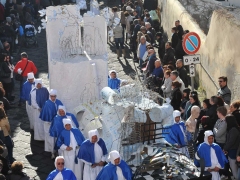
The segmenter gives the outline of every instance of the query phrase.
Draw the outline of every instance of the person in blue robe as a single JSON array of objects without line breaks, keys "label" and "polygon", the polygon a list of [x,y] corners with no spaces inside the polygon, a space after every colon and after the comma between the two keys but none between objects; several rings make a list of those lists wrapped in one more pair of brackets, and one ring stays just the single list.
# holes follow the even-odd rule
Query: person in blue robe
[{"label": "person in blue robe", "polygon": [[51,172],[48,176],[46,180],[77,180],[77,179],[75,175],[72,170],[65,168],[64,165],[65,161],[63,156],[60,156],[56,157],[55,161],[55,165],[56,169]]},{"label": "person in blue robe", "polygon": [[53,137],[57,138],[60,134],[61,132],[64,128],[63,124],[63,120],[64,118],[68,118],[71,119],[72,123],[72,127],[79,128],[79,124],[75,116],[71,113],[66,112],[66,110],[65,106],[60,105],[58,108],[58,112],[56,116],[54,118],[51,124],[49,131],[51,137]]},{"label": "person in blue robe", "polygon": [[109,71],[108,83],[108,87],[110,87],[110,88],[115,90],[119,90],[121,83],[121,79],[117,78],[117,74],[115,70],[110,70],[112,71]]},{"label": "person in blue robe", "polygon": [[34,88],[35,84],[35,78],[33,73],[28,73],[27,75],[27,79],[26,81],[23,85],[20,96],[22,102],[26,101],[30,102],[28,101],[29,99],[29,95],[32,89]]},{"label": "person in blue robe", "polygon": [[165,139],[171,144],[175,146],[184,154],[188,157],[189,157],[189,155],[187,147],[187,138],[185,133],[186,131],[186,127],[184,122],[182,121],[181,120],[181,112],[177,110],[176,109],[173,113],[174,123],[170,128],[169,130],[169,134],[165,136]]},{"label": "person in blue robe", "polygon": [[44,144],[45,142],[45,151],[53,153],[52,154],[52,160],[55,156],[54,155],[54,148],[55,140],[54,138],[50,136],[49,131],[51,124],[51,123],[53,119],[57,114],[58,109],[59,105],[63,105],[63,103],[59,100],[57,98],[57,91],[53,89],[51,89],[49,93],[50,94],[49,98],[50,99],[45,102],[43,107],[40,113],[39,119],[40,118],[43,122],[44,120],[44,125],[45,139]]},{"label": "person in blue robe", "polygon": [[[45,103],[49,98],[49,93],[47,89],[47,88],[42,86],[42,79],[36,79],[35,82],[35,86],[32,90],[31,92],[36,91],[36,101],[38,106],[40,110],[42,109]],[[32,105],[31,99],[31,95],[29,95],[29,99],[28,101],[29,105]]]},{"label": "person in blue robe", "polygon": [[78,158],[82,161],[84,162],[84,169],[83,176],[83,180],[96,180],[96,178],[98,174],[102,169],[106,160],[107,150],[105,143],[99,136],[98,132],[96,129],[88,132],[89,139],[85,140],[82,144],[78,154]]},{"label": "person in blue robe", "polygon": [[80,130],[76,128],[72,128],[72,122],[70,119],[64,118],[63,121],[64,128],[57,139],[55,147],[58,151],[59,155],[61,155],[64,157],[65,161],[65,167],[69,169],[73,170],[74,174],[76,175],[77,179],[82,179],[83,169],[83,162],[79,160],[78,159],[77,157],[79,149],[81,145],[85,139]]},{"label": "person in blue robe", "polygon": [[225,163],[227,163],[228,162],[220,146],[214,142],[213,132],[210,130],[206,131],[205,130],[204,136],[205,134],[204,141],[204,142],[199,145],[196,154],[195,152],[195,157],[194,164],[198,167],[200,166],[199,161],[201,157],[204,160],[205,164],[205,170],[210,172],[212,175],[212,180],[220,180],[219,170],[224,168]]},{"label": "person in blue robe", "polygon": [[132,180],[132,171],[125,161],[123,161],[120,157],[120,155],[118,151],[114,150],[109,153],[109,158],[108,158],[110,161],[100,172],[97,177],[96,180]]},{"label": "person in blue robe", "polygon": [[29,97],[31,90],[35,87],[35,83],[34,80],[35,82],[34,74],[32,73],[28,73],[27,76],[27,81],[23,84],[20,96],[20,98],[19,105],[20,107],[25,100],[26,105],[26,109],[28,117],[30,124],[30,129],[33,129],[34,127],[34,123],[32,109],[31,105],[29,105]]},{"label": "person in blue robe", "polygon": [[30,104],[32,108],[32,112],[34,123],[34,140],[44,141],[45,137],[44,128],[44,122],[39,118],[40,112],[44,104],[49,97],[49,93],[47,89],[47,88],[42,86],[42,79],[35,79],[35,88],[33,88],[30,94],[29,102],[29,106]]},{"label": "person in blue robe", "polygon": [[40,114],[40,117],[43,121],[48,122],[52,122],[53,118],[57,115],[58,106],[63,104],[60,100],[56,99],[57,95],[57,91],[53,89],[51,89],[50,92],[50,96],[49,100],[48,100],[45,102]]}]

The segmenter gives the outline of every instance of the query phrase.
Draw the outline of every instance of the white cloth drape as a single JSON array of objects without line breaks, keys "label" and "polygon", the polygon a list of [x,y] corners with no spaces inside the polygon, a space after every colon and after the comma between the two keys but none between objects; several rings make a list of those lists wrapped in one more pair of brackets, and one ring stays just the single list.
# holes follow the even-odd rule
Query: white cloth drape
[{"label": "white cloth drape", "polygon": [[44,126],[45,140],[45,150],[46,152],[50,152],[53,153],[54,151],[54,149],[55,141],[53,137],[51,137],[49,131],[51,124],[50,122],[44,122]]},{"label": "white cloth drape", "polygon": [[44,123],[39,117],[40,113],[39,109],[40,109],[37,103],[36,98],[36,91],[33,91],[30,93],[31,97],[32,114],[32,115],[34,126],[34,140],[44,141],[45,140],[44,127]]},{"label": "white cloth drape", "polygon": [[123,177],[122,169],[121,168],[117,166],[116,172],[118,179],[119,180],[126,180],[124,176]]},{"label": "white cloth drape", "polygon": [[76,149],[76,148],[78,145],[75,138],[73,133],[70,130],[70,143],[69,147],[71,147],[74,149],[70,151],[67,151],[66,149],[67,147],[64,143],[60,148],[60,152],[63,157],[64,155],[65,163],[65,167],[72,170],[77,178],[77,180],[82,180],[83,168],[83,162],[79,160],[78,159],[78,164],[75,164],[75,157],[77,156],[79,149]]},{"label": "white cloth drape", "polygon": [[59,172],[53,180],[64,180],[61,172]]},{"label": "white cloth drape", "polygon": [[[211,162],[211,167],[205,167],[205,171],[206,170],[209,168],[214,169],[216,167],[221,168],[221,165],[219,163],[214,149],[212,147],[210,148]],[[212,180],[219,180],[221,179],[219,173],[220,172],[211,172],[212,176]]]},{"label": "white cloth drape", "polygon": [[32,112],[33,108],[29,105],[28,104],[27,100],[26,103],[26,109],[28,117],[30,124],[30,129],[33,129],[34,127],[33,114]]},{"label": "white cloth drape", "polygon": [[[94,168],[91,167],[92,163],[88,162],[85,162],[87,161],[81,159],[84,163],[84,169],[83,176],[83,180],[95,180],[97,176],[102,169],[104,167],[100,166],[97,166]],[[98,144],[99,143],[95,143],[94,146],[95,162],[98,163],[101,161],[106,161],[106,156],[103,156],[103,152],[101,148]]]},{"label": "white cloth drape", "polygon": [[34,122],[34,140],[43,141],[45,140],[44,126],[44,122],[39,118],[40,113],[38,109],[34,109],[32,110]]}]

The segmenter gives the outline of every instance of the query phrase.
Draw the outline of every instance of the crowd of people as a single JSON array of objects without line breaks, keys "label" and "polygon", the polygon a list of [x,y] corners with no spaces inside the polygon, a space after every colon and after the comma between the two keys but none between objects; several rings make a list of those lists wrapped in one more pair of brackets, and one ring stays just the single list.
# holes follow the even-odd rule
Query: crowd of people
[{"label": "crowd of people", "polygon": [[[188,157],[195,160],[195,166],[200,166],[199,160],[203,159],[205,163],[205,170],[211,172],[213,180],[219,180],[222,175],[229,180],[232,176],[236,179],[240,179],[240,144],[238,140],[240,136],[240,101],[231,102],[231,91],[227,85],[228,80],[226,76],[222,76],[218,79],[220,90],[209,99],[205,99],[200,103],[198,92],[189,90],[189,80],[188,71],[184,66],[182,59],[185,53],[182,47],[182,40],[189,31],[183,29],[179,20],[175,20],[175,25],[172,29],[172,36],[169,41],[165,41],[160,27],[156,0],[142,1],[135,1],[127,0],[122,2],[122,7],[120,13],[117,7],[112,7],[113,17],[108,29],[112,29],[118,58],[123,54],[124,58],[127,57],[124,43],[128,44],[132,52],[134,61],[139,63],[139,68],[147,81],[152,81],[160,95],[169,101],[174,110],[173,114],[174,124],[168,128],[169,134],[165,137],[169,143],[178,148]],[[33,62],[29,60],[26,52],[21,53],[21,60],[14,66],[12,62],[12,51],[17,44],[15,40],[20,36],[21,24],[33,24],[38,6],[29,2],[24,3],[22,17],[17,8],[22,3],[7,1],[6,5],[2,6],[3,14],[0,10],[0,19],[2,23],[0,37],[2,44],[0,56],[0,124],[2,135],[0,132],[0,170],[2,174],[13,180],[18,177],[28,179],[27,175],[22,172],[23,164],[13,160],[13,144],[7,112],[15,98],[13,94],[14,78],[20,83],[20,93],[19,106],[25,104],[30,126],[34,133],[34,140],[44,141],[45,151],[50,152],[57,168],[48,175],[47,180],[66,179],[100,180],[107,179],[122,179],[131,180],[132,172],[125,161],[121,159],[119,152],[115,151],[108,152],[104,140],[100,138],[97,130],[88,131],[88,139],[85,138],[79,129],[79,124],[74,114],[67,112],[61,100],[57,99],[57,90],[53,89],[49,90],[42,85],[42,79],[36,79],[37,68]],[[108,86],[113,89],[119,90],[122,81],[117,76],[117,72],[112,69],[109,73]]]},{"label": "crowd of people", "polygon": [[[132,1],[128,0],[123,6],[119,24],[113,28],[114,35],[118,35],[114,39],[116,45],[118,58],[120,58],[119,50],[123,49],[124,58],[126,57],[124,43],[129,44],[134,57],[135,62],[139,62],[139,69],[144,72],[146,79],[151,79],[157,88],[160,95],[168,100],[173,108],[174,125],[170,127],[169,133],[166,137],[167,141],[178,148],[188,157],[195,160],[195,165],[200,167],[199,159],[205,159],[205,170],[211,172],[213,180],[219,180],[221,176],[231,180],[231,176],[236,179],[240,179],[240,146],[239,142],[240,130],[240,101],[231,102],[231,90],[227,87],[228,80],[226,76],[221,76],[218,80],[220,88],[210,99],[205,99],[200,103],[198,91],[191,91],[189,87],[190,83],[189,73],[187,67],[184,67],[183,60],[185,53],[182,46],[182,41],[184,37],[189,31],[184,29],[181,25],[179,20],[175,20],[175,26],[171,29],[173,34],[169,39],[169,41],[165,41],[162,32],[154,28],[154,21],[149,13],[156,10],[157,6],[149,2],[148,6],[155,6],[147,10],[146,4],[142,4],[141,1]],[[110,88],[118,90],[121,85],[121,79],[116,77],[117,71],[111,70],[109,76],[108,83]],[[118,18],[117,12],[118,8],[113,8],[114,15],[113,19]],[[157,54],[155,49],[157,49],[158,55]]]}]

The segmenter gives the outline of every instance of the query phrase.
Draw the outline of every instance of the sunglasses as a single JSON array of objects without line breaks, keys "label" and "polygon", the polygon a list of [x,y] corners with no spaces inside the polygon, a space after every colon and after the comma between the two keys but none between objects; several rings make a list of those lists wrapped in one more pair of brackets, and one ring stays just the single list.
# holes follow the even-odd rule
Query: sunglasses
[{"label": "sunglasses", "polygon": [[60,162],[62,163],[57,163],[57,165],[64,165],[64,162]]}]

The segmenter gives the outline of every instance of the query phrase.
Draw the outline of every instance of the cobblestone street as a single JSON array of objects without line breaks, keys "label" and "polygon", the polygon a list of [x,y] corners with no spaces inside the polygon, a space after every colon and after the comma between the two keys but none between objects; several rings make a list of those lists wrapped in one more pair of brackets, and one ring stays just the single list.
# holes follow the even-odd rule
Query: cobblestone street
[{"label": "cobblestone street", "polygon": [[[15,159],[24,163],[24,171],[33,179],[37,180],[41,179],[42,180],[46,179],[47,175],[54,169],[54,161],[50,157],[50,153],[44,152],[44,142],[34,141],[32,132],[30,132],[29,121],[26,112],[25,105],[18,107],[16,102],[12,107],[12,109],[8,111],[8,115],[11,127],[14,144],[14,157]],[[43,84],[48,88],[48,65],[47,52],[46,35],[44,30],[37,37],[39,47],[33,47],[27,48],[23,47],[13,54],[14,58],[14,65],[19,60],[19,56],[21,52],[27,52],[29,59],[33,61],[38,69],[37,77],[41,77],[43,80]],[[115,47],[113,42],[109,44],[108,48],[109,56],[109,69],[115,69],[118,73],[118,77],[132,81],[135,79],[137,70],[130,56],[126,61],[122,57],[118,61],[115,51]],[[19,98],[19,82],[15,82],[15,101],[17,102]],[[111,2],[110,6],[115,5]]]}]

